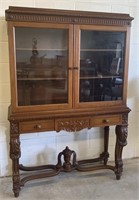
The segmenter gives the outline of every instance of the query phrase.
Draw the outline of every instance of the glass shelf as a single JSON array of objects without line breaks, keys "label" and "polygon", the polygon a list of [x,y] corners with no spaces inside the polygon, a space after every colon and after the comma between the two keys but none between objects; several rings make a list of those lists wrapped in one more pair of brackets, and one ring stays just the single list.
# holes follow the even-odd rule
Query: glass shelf
[{"label": "glass shelf", "polygon": [[38,78],[32,77],[34,78],[19,78],[16,80],[21,81],[46,81],[49,80],[47,81],[54,80],[66,80],[66,78],[59,78],[61,77],[55,78]]},{"label": "glass shelf", "polygon": [[114,75],[110,75],[108,76],[92,76],[80,77],[81,80],[84,80],[89,79],[87,80],[92,79],[110,79],[111,77],[111,79],[115,78],[119,78],[122,77],[118,75],[112,76]]},{"label": "glass shelf", "polygon": [[[67,51],[69,49],[66,48],[64,49],[36,49],[39,51]],[[16,51],[32,51],[32,48],[16,48]]]},{"label": "glass shelf", "polygon": [[100,52],[98,51],[103,52],[104,51],[105,52],[109,51],[113,52],[122,51],[122,49],[80,49],[81,53],[83,51],[89,51],[96,52]]}]

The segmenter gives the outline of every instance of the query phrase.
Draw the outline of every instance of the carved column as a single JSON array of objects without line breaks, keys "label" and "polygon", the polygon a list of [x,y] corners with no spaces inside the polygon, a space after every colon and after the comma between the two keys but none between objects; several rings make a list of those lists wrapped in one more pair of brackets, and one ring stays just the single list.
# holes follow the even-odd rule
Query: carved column
[{"label": "carved column", "polygon": [[127,125],[127,115],[124,115],[123,118],[123,124],[121,125],[117,125],[116,128],[116,140],[115,155],[115,172],[117,180],[119,180],[122,174],[123,169],[123,165],[122,156],[123,147],[127,145],[127,136],[128,132]]},{"label": "carved column", "polygon": [[18,123],[12,122],[10,124],[10,157],[12,160],[12,165],[13,181],[13,190],[15,197],[18,197],[19,196],[20,188],[20,183],[19,166],[19,159],[21,155],[20,147],[19,132],[18,127]]}]

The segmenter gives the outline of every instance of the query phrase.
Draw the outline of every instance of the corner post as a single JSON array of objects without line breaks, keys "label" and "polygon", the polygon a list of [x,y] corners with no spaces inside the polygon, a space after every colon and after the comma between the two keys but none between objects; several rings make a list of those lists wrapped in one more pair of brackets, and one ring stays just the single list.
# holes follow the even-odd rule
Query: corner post
[{"label": "corner post", "polygon": [[15,197],[18,197],[19,196],[20,188],[20,183],[19,166],[19,159],[21,155],[20,146],[19,131],[18,124],[19,123],[11,121],[13,122],[10,122],[10,157],[12,160],[12,171],[13,175],[12,173],[13,185],[13,190]]}]

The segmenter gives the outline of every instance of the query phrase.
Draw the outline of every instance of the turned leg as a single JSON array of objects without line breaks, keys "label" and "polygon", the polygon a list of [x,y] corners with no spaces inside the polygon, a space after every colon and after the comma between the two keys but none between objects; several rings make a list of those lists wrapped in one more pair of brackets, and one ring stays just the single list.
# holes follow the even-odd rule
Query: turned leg
[{"label": "turned leg", "polygon": [[125,125],[117,125],[116,128],[116,139],[115,154],[115,169],[116,179],[119,180],[122,174],[123,169],[123,165],[122,156],[123,147],[127,145],[127,125],[123,124]]},{"label": "turned leg", "polygon": [[[10,139],[10,157],[12,160],[12,170],[13,176],[12,174],[13,182],[13,190],[15,197],[18,197],[19,196],[20,188],[20,182],[19,167],[19,159],[21,155],[20,149],[20,145],[19,134],[13,134],[13,128],[13,123],[12,125]],[[16,129],[14,129],[15,130],[16,130],[15,133],[18,130]],[[14,128],[15,128],[15,124],[14,123]]]},{"label": "turned leg", "polygon": [[104,162],[104,165],[107,165],[109,155],[108,150],[109,136],[109,126],[105,126],[107,127],[104,127],[104,151],[101,155],[100,153],[100,157],[102,157]]},{"label": "turned leg", "polygon": [[104,165],[106,165],[108,160],[109,155],[108,150],[109,136],[109,126],[106,126],[104,129],[104,156],[105,154],[104,161]]}]

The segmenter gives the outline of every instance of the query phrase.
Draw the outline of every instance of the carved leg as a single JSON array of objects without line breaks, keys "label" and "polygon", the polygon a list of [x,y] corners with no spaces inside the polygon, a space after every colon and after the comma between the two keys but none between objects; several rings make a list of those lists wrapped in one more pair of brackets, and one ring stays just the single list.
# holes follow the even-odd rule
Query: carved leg
[{"label": "carved leg", "polygon": [[104,152],[99,156],[102,157],[103,157],[104,163],[104,165],[107,165],[107,163],[109,155],[108,150],[109,136],[109,126],[105,126],[107,127],[104,127]]},{"label": "carved leg", "polygon": [[116,179],[119,180],[122,174],[123,168],[122,153],[123,147],[127,145],[127,125],[117,125],[116,128],[116,139],[115,154],[115,169]]},{"label": "carved leg", "polygon": [[20,183],[19,168],[19,159],[21,155],[20,149],[20,145],[19,134],[12,134],[13,128],[13,126],[11,130],[10,146],[10,157],[12,160],[12,165],[13,181],[13,190],[15,197],[18,197],[19,196],[20,188]]}]

